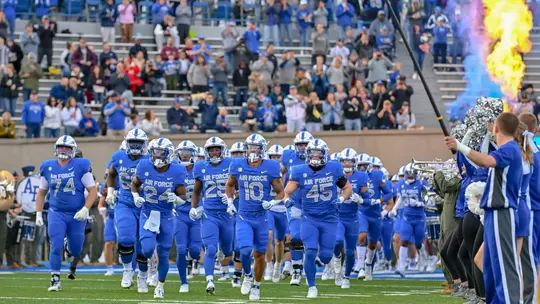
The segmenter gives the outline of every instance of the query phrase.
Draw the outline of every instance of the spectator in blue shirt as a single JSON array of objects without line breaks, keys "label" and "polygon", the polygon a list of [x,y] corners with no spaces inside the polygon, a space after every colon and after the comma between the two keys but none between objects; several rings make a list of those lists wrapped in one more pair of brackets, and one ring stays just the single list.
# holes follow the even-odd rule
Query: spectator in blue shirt
[{"label": "spectator in blue shirt", "polygon": [[336,14],[337,22],[339,33],[339,38],[345,41],[346,37],[346,33],[349,28],[351,28],[353,22],[353,18],[355,14],[354,6],[347,2],[347,0],[342,0],[341,4],[336,7]]},{"label": "spectator in blue shirt", "polygon": [[208,94],[205,100],[201,101],[199,105],[199,110],[202,114],[201,119],[200,129],[201,133],[206,133],[206,130],[211,129],[216,129],[216,123],[219,112],[217,105],[214,101],[214,97],[210,94]]},{"label": "spectator in blue shirt", "polygon": [[67,100],[69,89],[69,80],[67,77],[63,77],[60,83],[53,86],[50,91],[50,96],[54,97],[57,101],[63,103]]},{"label": "spectator in blue shirt", "polygon": [[3,11],[5,15],[7,21],[9,25],[9,29],[10,39],[14,40],[15,25],[16,13],[15,8],[16,10],[17,0],[4,0],[3,3]]},{"label": "spectator in blue shirt", "polygon": [[274,45],[279,47],[280,43],[279,41],[278,26],[280,22],[279,18],[280,8],[280,4],[276,3],[275,0],[268,0],[264,7],[264,30],[263,47],[266,48],[271,34],[272,36]]},{"label": "spectator in blue shirt", "polygon": [[116,42],[115,41],[115,26],[116,20],[119,15],[117,7],[114,2],[114,0],[108,0],[104,5],[100,14],[101,26],[101,30],[102,40],[105,44],[107,42],[112,43]]},{"label": "spectator in blue shirt", "polygon": [[389,31],[387,27],[382,27],[381,30],[376,39],[376,45],[379,50],[390,60],[392,60],[392,47],[393,49],[392,41],[392,37],[389,33]]},{"label": "spectator in blue shirt", "polygon": [[92,117],[92,110],[90,109],[86,109],[83,117],[79,123],[78,129],[84,133],[84,136],[91,137],[95,137],[99,133],[99,129],[97,121]]},{"label": "spectator in blue shirt", "polygon": [[[197,56],[201,55],[205,58],[205,62],[208,63],[210,62],[210,57],[212,54],[212,49],[210,45],[206,43],[205,38],[201,35],[198,39],[197,43],[193,48],[191,54],[191,55],[193,57],[193,61],[195,64]],[[168,58],[163,58],[164,60]]]},{"label": "spectator in blue shirt", "polygon": [[228,113],[227,108],[224,107],[220,108],[216,123],[216,130],[220,133],[232,133],[231,128],[228,116],[227,117]]},{"label": "spectator in blue shirt", "polygon": [[310,29],[312,25],[312,13],[308,6],[308,0],[301,0],[300,7],[297,12],[297,22],[300,38],[300,47],[307,47],[310,39]]},{"label": "spectator in blue shirt", "polygon": [[278,115],[277,111],[275,107],[272,103],[272,99],[269,97],[264,98],[264,105],[259,108],[258,117],[259,125],[259,129],[265,132],[273,132],[275,131]]},{"label": "spectator in blue shirt", "polygon": [[[293,46],[292,37],[292,17],[293,13],[292,8],[288,3],[287,0],[281,0],[279,16],[279,21],[280,43],[281,46]],[[287,43],[285,43],[285,39],[287,39]]]},{"label": "spectator in blue shirt", "polygon": [[107,103],[104,108],[103,114],[108,117],[108,121],[107,134],[114,136],[123,136],[125,127],[125,119],[131,114],[131,110],[127,103],[122,103],[117,92],[113,92],[110,96],[108,105]]},{"label": "spectator in blue shirt", "polygon": [[[447,62],[447,36],[449,32],[448,24],[444,23],[443,24],[444,18],[440,15],[437,20],[436,25],[433,29],[434,42],[433,49],[433,58],[435,64],[439,63],[446,64]],[[439,61],[439,57],[441,57],[441,61]]]},{"label": "spectator in blue shirt", "polygon": [[165,15],[169,14],[169,15],[173,16],[176,14],[173,10],[173,2],[171,2],[170,5],[166,5],[166,0],[155,0],[157,1],[153,4],[151,12],[152,12],[152,23],[154,26],[162,22],[163,22]]},{"label": "spectator in blue shirt", "polygon": [[246,44],[249,50],[251,51],[252,55],[252,61],[254,61],[258,60],[260,49],[259,45],[260,43],[261,35],[256,26],[255,22],[249,22],[248,27],[248,29],[244,32],[243,37]]},{"label": "spectator in blue shirt", "polygon": [[34,90],[30,95],[30,100],[26,101],[24,104],[22,112],[21,119],[27,138],[40,138],[41,128],[45,118],[45,105],[38,100],[38,92]]},{"label": "spectator in blue shirt", "polygon": [[457,63],[457,58],[458,56],[462,57],[462,62],[464,58],[464,47],[465,47],[464,43],[465,39],[464,35],[462,31],[462,21],[461,16],[459,10],[455,15],[451,26],[452,32],[452,37],[453,41],[451,47],[452,63],[455,64]]}]

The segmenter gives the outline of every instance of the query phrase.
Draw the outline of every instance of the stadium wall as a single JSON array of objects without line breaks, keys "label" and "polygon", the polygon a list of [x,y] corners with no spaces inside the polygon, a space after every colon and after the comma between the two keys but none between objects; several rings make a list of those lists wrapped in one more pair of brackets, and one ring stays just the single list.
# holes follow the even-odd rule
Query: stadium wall
[{"label": "stadium wall", "polygon": [[[379,157],[391,174],[396,173],[400,166],[408,162],[413,158],[421,160],[429,160],[437,158],[445,160],[452,157],[451,153],[445,147],[442,133],[438,128],[419,131],[366,131],[359,133],[354,131],[324,132],[319,133],[315,136],[326,141],[330,148],[331,153],[338,152],[347,147],[353,147],[356,151]],[[12,171],[20,171],[22,166],[34,165],[38,168],[43,160],[53,157],[53,147],[55,140],[47,139],[12,139],[10,140],[0,140],[0,169]],[[91,160],[97,179],[101,180],[106,165],[111,156],[118,148],[123,138],[101,137],[99,138],[76,138],[79,147],[86,158]],[[177,146],[181,140],[191,140],[198,146],[202,146],[212,134],[191,134],[187,135],[167,135]],[[284,146],[292,143],[293,134],[283,133],[264,134],[270,145],[277,144]],[[245,133],[219,134],[229,146],[238,141],[244,141],[249,134]]]}]

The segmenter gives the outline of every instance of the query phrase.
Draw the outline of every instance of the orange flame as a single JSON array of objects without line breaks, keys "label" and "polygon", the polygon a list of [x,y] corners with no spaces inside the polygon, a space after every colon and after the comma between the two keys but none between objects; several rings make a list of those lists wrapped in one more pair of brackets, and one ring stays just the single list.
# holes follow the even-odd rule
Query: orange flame
[{"label": "orange flame", "polygon": [[533,26],[531,14],[524,0],[484,0],[484,4],[486,8],[484,23],[487,34],[495,44],[491,53],[487,57],[487,70],[493,79],[501,85],[501,90],[505,95],[511,99],[516,99],[526,67],[521,55],[530,51],[532,46],[528,36]]}]

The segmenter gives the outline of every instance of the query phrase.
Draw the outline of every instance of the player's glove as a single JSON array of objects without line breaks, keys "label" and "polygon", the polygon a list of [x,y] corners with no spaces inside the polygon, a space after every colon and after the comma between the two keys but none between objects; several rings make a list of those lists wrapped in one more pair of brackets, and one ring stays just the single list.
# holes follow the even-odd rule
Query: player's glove
[{"label": "player's glove", "polygon": [[178,196],[174,193],[173,194],[172,192],[168,194],[168,202],[177,205],[183,205],[187,202],[186,201],[182,199],[182,198]]},{"label": "player's glove", "polygon": [[383,209],[381,213],[381,218],[385,218],[389,213],[386,209]]},{"label": "player's glove", "polygon": [[189,214],[190,219],[194,221],[199,219],[202,217],[203,213],[204,210],[202,206],[200,206],[196,208],[191,208]]},{"label": "player's glove", "polygon": [[280,203],[281,203],[281,200],[274,200],[276,199],[269,201],[263,201],[262,206],[265,210],[268,210]]},{"label": "player's glove", "polygon": [[145,202],[144,198],[140,197],[140,195],[136,192],[132,192],[132,195],[134,200],[134,204],[135,204],[137,208],[141,208],[142,206]]},{"label": "player's glove", "polygon": [[389,212],[388,211],[388,216],[392,217],[390,218],[395,218],[397,215],[397,211],[393,209]]},{"label": "player's glove", "polygon": [[341,204],[345,202],[345,198],[343,196],[339,196],[337,203],[337,204]]},{"label": "player's glove", "polygon": [[104,216],[107,211],[107,208],[105,207],[100,207],[99,210],[100,215]]},{"label": "player's glove", "polygon": [[[228,201],[230,199],[226,197],[228,196],[222,196],[221,199],[223,204],[228,205]],[[231,201],[233,200],[232,198]]]},{"label": "player's glove", "polygon": [[75,214],[74,219],[76,219],[78,221],[83,221],[87,219],[89,214],[89,209],[85,206]]},{"label": "player's glove", "polygon": [[381,203],[381,200],[379,199],[371,199],[370,203],[372,203],[369,205],[373,206],[382,204]]},{"label": "player's glove", "polygon": [[358,194],[357,193],[353,193],[349,199],[350,201],[358,204],[362,204],[364,201],[362,197]]},{"label": "player's glove", "polygon": [[107,190],[107,194],[105,202],[109,205],[115,204],[114,203],[116,199],[116,192],[114,188],[115,187],[108,187]]},{"label": "player's glove", "polygon": [[227,200],[227,213],[232,216],[234,216],[237,212],[237,210],[233,203],[234,199],[232,198],[226,198]]},{"label": "player's glove", "polygon": [[44,225],[43,217],[42,216],[42,212],[38,211],[36,213],[36,223],[35,221],[36,226],[40,227]]},{"label": "player's glove", "polygon": [[285,207],[287,208],[291,208],[293,206],[293,202],[290,198],[285,201],[284,202]]}]

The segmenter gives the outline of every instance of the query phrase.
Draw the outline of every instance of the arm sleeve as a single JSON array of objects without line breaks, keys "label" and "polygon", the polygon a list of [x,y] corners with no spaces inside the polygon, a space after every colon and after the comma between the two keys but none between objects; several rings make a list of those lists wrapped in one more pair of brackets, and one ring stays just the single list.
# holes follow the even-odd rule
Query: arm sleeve
[{"label": "arm sleeve", "polygon": [[339,177],[336,182],[336,185],[341,189],[346,185],[348,180],[347,179],[346,177],[342,175],[342,176]]},{"label": "arm sleeve", "polygon": [[48,182],[46,178],[43,176],[41,176],[40,185],[39,184],[39,189],[46,190],[50,189],[49,188]]},{"label": "arm sleeve", "polygon": [[88,172],[84,174],[81,180],[81,181],[85,187],[86,188],[92,187],[96,186],[96,184],[93,176],[91,172]]}]

